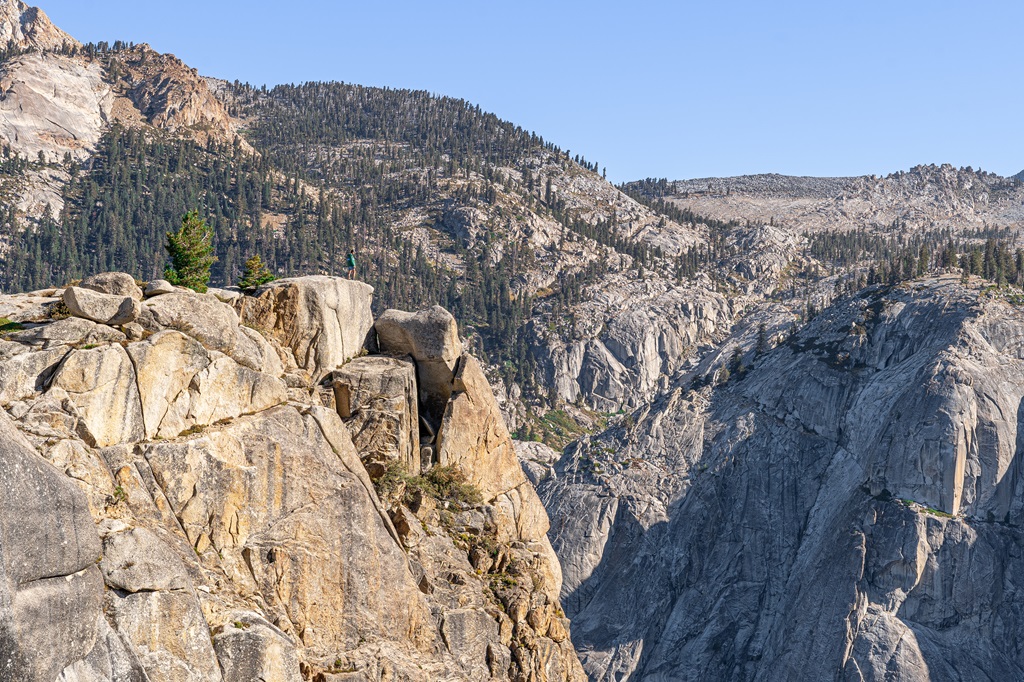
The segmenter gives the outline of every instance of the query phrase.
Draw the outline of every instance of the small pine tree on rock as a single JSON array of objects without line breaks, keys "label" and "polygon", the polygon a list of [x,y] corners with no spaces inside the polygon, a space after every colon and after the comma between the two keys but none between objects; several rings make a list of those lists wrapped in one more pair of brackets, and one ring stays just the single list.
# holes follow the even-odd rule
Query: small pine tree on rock
[{"label": "small pine tree on rock", "polygon": [[165,247],[171,259],[171,265],[165,269],[165,279],[175,285],[189,288],[199,293],[206,293],[211,276],[211,267],[218,259],[214,256],[212,242],[213,232],[199,216],[198,211],[193,210],[182,216],[182,226],[177,233],[167,233],[167,242]]},{"label": "small pine tree on rock", "polygon": [[236,285],[241,289],[245,291],[251,291],[266,283],[273,281],[275,277],[270,271],[259,255],[257,254],[248,259],[245,264],[245,268],[242,276]]}]

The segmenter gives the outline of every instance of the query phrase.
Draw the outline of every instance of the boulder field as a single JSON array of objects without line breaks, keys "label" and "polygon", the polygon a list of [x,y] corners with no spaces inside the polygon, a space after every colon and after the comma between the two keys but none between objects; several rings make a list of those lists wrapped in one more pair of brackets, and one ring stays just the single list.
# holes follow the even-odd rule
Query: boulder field
[{"label": "boulder field", "polygon": [[559,602],[562,574],[547,536],[548,516],[517,461],[513,445],[480,364],[463,350],[454,318],[439,306],[416,314],[388,310],[376,322],[371,312],[371,286],[326,276],[278,280],[249,295],[215,288],[202,295],[161,282],[137,283],[128,274],[104,273],[68,287],[0,297],[0,531],[0,679],[16,682],[252,682],[423,680],[581,681],[586,679],[569,637],[569,624]]}]

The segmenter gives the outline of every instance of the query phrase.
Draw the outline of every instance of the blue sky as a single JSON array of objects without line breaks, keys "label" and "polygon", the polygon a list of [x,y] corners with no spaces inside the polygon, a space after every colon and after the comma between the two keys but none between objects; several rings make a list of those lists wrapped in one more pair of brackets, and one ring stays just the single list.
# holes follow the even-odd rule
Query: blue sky
[{"label": "blue sky", "polygon": [[323,80],[420,89],[467,99],[606,167],[612,181],[648,177],[686,178],[772,172],[800,175],[884,174],[920,163],[953,163],[1009,175],[1024,169],[1024,138],[1019,129],[1024,109],[1024,62],[1019,48],[1024,22],[1024,3],[1015,1],[874,0],[650,2],[415,2],[180,0],[171,3],[131,0],[37,0],[55,23],[82,41],[117,40],[147,42],[160,51],[174,53],[206,75],[261,84]]}]

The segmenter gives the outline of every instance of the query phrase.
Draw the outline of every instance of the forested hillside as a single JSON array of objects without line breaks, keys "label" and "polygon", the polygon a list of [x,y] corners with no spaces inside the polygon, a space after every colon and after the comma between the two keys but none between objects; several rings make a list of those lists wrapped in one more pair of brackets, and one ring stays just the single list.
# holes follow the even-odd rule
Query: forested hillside
[{"label": "forested hillside", "polygon": [[[116,117],[84,164],[76,156],[27,158],[5,148],[0,164],[0,191],[12,196],[41,177],[67,178],[60,187],[62,211],[23,216],[10,200],[0,218],[0,288],[26,290],[71,281],[103,270],[128,270],[143,280],[161,276],[165,264],[164,237],[188,210],[198,209],[215,231],[214,285],[235,284],[247,258],[258,253],[278,276],[339,272],[349,247],[357,251],[359,277],[376,288],[375,306],[413,309],[439,303],[453,311],[480,354],[512,384],[543,400],[545,410],[567,401],[611,412],[653,397],[658,374],[679,372],[695,349],[736,322],[735,314],[768,296],[783,303],[798,323],[839,296],[873,282],[896,282],[938,269],[959,267],[1002,284],[1024,281],[1024,257],[1000,226],[956,230],[946,224],[928,228],[899,215],[888,225],[816,230],[754,212],[721,208],[743,192],[769,192],[782,181],[790,196],[805,190],[824,198],[853,180],[747,180],[733,188],[676,183],[651,179],[614,188],[602,179],[598,166],[465,101],[412,91],[322,82],[257,89],[246,84],[196,80],[178,60],[126,43],[62,47],[59,57],[101,67],[114,92],[132,100],[145,120]],[[728,324],[696,325],[680,342],[640,356],[633,352],[635,315],[661,320],[672,330],[691,324],[696,301],[707,301]],[[177,78],[186,94],[209,88],[220,101],[171,127],[157,103],[172,96]],[[969,187],[975,175],[960,173],[942,187]],[[33,55],[32,47],[9,51],[8,59]],[[920,173],[907,175],[916,182],[935,181]],[[1002,187],[983,174],[984,187]],[[977,203],[988,196],[971,189]]]},{"label": "forested hillside", "polygon": [[[476,331],[484,353],[505,364],[508,379],[533,375],[526,338],[514,333],[528,320],[538,288],[557,309],[572,304],[585,285],[619,264],[614,252],[648,264],[661,253],[617,229],[615,215],[582,217],[557,190],[553,174],[596,174],[596,164],[570,158],[555,146],[464,101],[409,91],[313,83],[260,90],[238,84],[218,88],[229,112],[243,122],[247,143],[150,126],[115,125],[103,135],[95,153],[84,165],[67,156],[60,164],[8,155],[0,171],[13,189],[26,182],[28,173],[66,172],[61,215],[46,211],[28,223],[10,207],[0,230],[7,246],[0,288],[26,290],[81,278],[89,273],[113,269],[129,270],[144,280],[161,276],[165,261],[163,239],[186,211],[196,207],[215,231],[214,285],[234,284],[248,256],[259,253],[278,276],[338,272],[349,247],[357,250],[360,278],[377,288],[376,306],[414,308],[439,303],[453,309],[461,322]],[[541,268],[532,242],[516,232],[516,222],[556,224],[577,239],[602,245],[584,261]],[[80,47],[71,52],[102,63],[114,78],[134,45]],[[484,224],[470,226],[481,238],[468,241],[457,234],[459,211]]]}]

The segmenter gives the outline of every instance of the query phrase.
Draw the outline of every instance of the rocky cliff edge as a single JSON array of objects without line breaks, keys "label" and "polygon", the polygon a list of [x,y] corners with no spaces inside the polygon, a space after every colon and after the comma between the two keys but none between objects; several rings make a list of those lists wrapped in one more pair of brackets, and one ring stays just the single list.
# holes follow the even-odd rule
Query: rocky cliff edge
[{"label": "rocky cliff edge", "polygon": [[0,601],[0,678],[19,682],[174,681],[266,682],[396,680],[584,680],[558,599],[562,576],[547,537],[548,517],[516,460],[509,435],[479,364],[463,351],[454,320],[441,307],[415,314],[389,311],[375,322],[370,311],[371,287],[325,276],[276,281],[249,296],[221,289],[201,295],[162,282],[138,283],[126,274],[106,273],[65,288],[0,297]]}]

